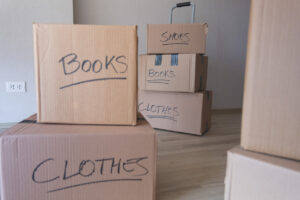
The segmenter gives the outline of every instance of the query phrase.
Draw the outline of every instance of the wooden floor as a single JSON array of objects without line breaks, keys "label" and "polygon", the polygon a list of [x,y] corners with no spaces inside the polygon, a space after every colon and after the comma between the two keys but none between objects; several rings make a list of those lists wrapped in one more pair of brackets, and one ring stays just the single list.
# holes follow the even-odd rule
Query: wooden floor
[{"label": "wooden floor", "polygon": [[[157,180],[157,200],[219,200],[223,199],[224,187],[224,181],[226,166],[226,151],[240,143],[240,128],[241,114],[240,110],[232,110],[228,111],[214,111],[212,117],[212,129],[203,136],[196,136],[158,130],[158,147]],[[0,125],[0,132],[8,128],[9,124]]]},{"label": "wooden floor", "polygon": [[224,181],[226,166],[226,151],[240,143],[240,132],[241,110],[235,110],[231,111],[215,111],[212,116],[212,129],[203,136],[195,136],[164,131],[158,131],[158,142],[159,148],[158,153],[157,176],[157,200],[219,200],[223,199],[224,191]]}]

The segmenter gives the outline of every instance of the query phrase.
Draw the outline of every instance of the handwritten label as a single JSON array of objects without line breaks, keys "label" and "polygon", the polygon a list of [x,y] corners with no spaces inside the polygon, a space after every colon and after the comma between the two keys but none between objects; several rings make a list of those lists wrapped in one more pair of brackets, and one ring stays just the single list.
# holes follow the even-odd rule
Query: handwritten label
[{"label": "handwritten label", "polygon": [[[126,62],[126,56],[122,55],[116,56],[105,56],[105,59],[101,60],[99,59],[91,60],[89,59],[79,60],[78,55],[75,53],[71,53],[62,57],[58,62],[60,63],[63,70],[64,75],[71,75],[76,73],[77,72],[81,71],[85,73],[92,73],[96,74],[101,73],[105,73],[105,71],[111,71],[115,73],[116,74],[123,74],[127,72],[128,68],[128,66]],[[113,76],[115,77],[110,77],[98,78],[86,80],[81,81],[65,85],[60,87],[60,89],[62,89],[80,84],[97,81],[116,80],[126,80],[126,76]]]},{"label": "handwritten label", "polygon": [[[146,157],[141,157],[125,159],[112,157],[110,158],[104,158],[92,160],[83,160],[75,166],[70,165],[68,160],[65,160],[64,163],[60,163],[53,158],[48,158],[42,161],[36,165],[33,170],[32,175],[32,181],[37,184],[57,183],[57,188],[48,189],[48,193],[50,193],[83,186],[93,184],[112,182],[129,182],[142,181],[144,176],[146,176],[149,172],[149,171],[143,162],[149,158],[145,156]],[[47,174],[47,178],[41,178],[45,176],[41,172],[42,169],[48,169],[52,167],[56,168],[57,174]],[[76,184],[74,180],[72,180],[76,177],[81,177],[81,182]],[[102,179],[103,176],[112,178]],[[66,185],[67,180],[71,185]],[[122,178],[118,178],[118,175],[122,175]],[[125,174],[127,178],[123,178]]]},{"label": "handwritten label", "polygon": [[161,33],[161,37],[160,41],[162,44],[163,45],[189,45],[189,41],[191,40],[190,35],[190,33],[186,32],[180,32],[182,33],[174,32],[164,31],[166,32]]},{"label": "handwritten label", "polygon": [[148,83],[163,84],[169,84],[170,80],[176,77],[176,74],[174,70],[166,69],[155,69],[151,68],[153,69],[148,69],[147,77],[147,81]]},{"label": "handwritten label", "polygon": [[179,110],[177,106],[163,105],[154,104],[148,103],[140,102],[138,106],[139,111],[146,115],[149,118],[157,118],[164,119],[176,122],[177,121],[177,117],[180,115]]}]

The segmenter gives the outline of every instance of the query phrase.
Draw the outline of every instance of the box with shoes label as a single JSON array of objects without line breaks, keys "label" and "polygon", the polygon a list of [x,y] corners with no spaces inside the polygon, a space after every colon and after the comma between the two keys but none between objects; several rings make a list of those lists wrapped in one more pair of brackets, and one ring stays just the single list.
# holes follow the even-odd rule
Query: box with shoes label
[{"label": "box with shoes label", "polygon": [[189,54],[195,54],[193,53],[201,54],[205,54],[206,50],[206,38],[208,27],[206,23],[204,24],[149,24],[147,27],[147,54],[170,54],[174,53]]}]

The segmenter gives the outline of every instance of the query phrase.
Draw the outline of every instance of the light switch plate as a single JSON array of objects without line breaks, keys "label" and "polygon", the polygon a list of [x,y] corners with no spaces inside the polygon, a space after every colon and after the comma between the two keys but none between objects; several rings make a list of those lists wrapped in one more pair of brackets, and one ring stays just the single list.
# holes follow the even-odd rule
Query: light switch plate
[{"label": "light switch plate", "polygon": [[11,93],[25,93],[26,91],[26,85],[25,81],[8,81],[10,82],[6,82],[6,92]]}]

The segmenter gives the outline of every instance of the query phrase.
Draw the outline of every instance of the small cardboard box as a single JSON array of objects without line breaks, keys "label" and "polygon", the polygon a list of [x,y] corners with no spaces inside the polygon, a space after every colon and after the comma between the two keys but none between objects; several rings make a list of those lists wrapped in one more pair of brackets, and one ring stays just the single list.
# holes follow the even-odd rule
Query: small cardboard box
[{"label": "small cardboard box", "polygon": [[138,121],[137,126],[110,126],[86,125],[38,124],[31,120],[26,120],[3,132],[0,138],[1,162],[0,168],[1,190],[1,200],[80,200],[84,199],[95,200],[102,199],[121,200],[155,200],[155,184],[157,145],[156,133],[145,120]]},{"label": "small cardboard box", "polygon": [[267,155],[244,150],[239,147],[236,147],[228,151],[227,162],[227,166],[225,182],[225,200],[296,200],[300,200],[300,162]]},{"label": "small cardboard box", "polygon": [[137,26],[110,26],[88,25],[63,25],[41,24],[33,24],[37,91],[38,117],[38,122],[53,123],[96,124],[136,125],[137,89]]},{"label": "small cardboard box", "polygon": [[195,54],[193,53],[200,54],[205,54],[206,46],[206,37],[208,28],[207,24],[148,24],[147,29],[147,54],[161,54],[176,53]]},{"label": "small cardboard box", "polygon": [[300,20],[299,3],[297,0],[292,0],[287,3],[284,1],[253,0],[251,4],[251,10],[245,79],[243,110],[241,138],[241,146],[246,149],[270,154],[300,160],[300,76],[300,58],[299,54],[300,50],[300,42],[299,37],[300,33],[299,18]]},{"label": "small cardboard box", "polygon": [[172,55],[161,55],[161,63],[156,62],[156,55],[143,55],[139,56],[138,75],[139,73],[139,89],[145,90],[162,91],[185,92],[196,92],[206,90],[207,70],[208,60],[207,56],[203,56],[202,54],[178,54],[175,58],[177,59],[172,59]]},{"label": "small cardboard box", "polygon": [[145,91],[139,90],[139,111],[144,117],[151,125],[152,127],[162,129],[198,135],[201,135],[210,129],[211,121],[212,91],[207,91],[199,93],[185,93],[163,92],[157,92]]}]

